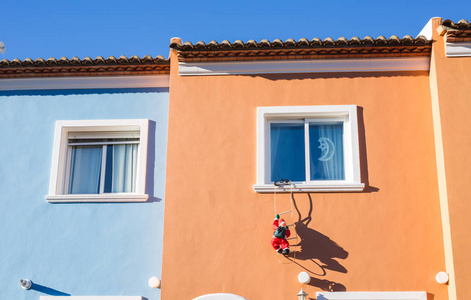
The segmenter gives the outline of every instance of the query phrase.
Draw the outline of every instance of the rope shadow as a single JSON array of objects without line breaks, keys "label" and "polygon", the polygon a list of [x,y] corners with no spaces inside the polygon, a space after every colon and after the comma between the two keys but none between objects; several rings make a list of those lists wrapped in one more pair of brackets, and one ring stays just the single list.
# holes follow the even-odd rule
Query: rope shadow
[{"label": "rope shadow", "polygon": [[35,283],[33,283],[30,289],[42,293],[53,296],[71,296],[71,294],[67,293],[48,287]]}]

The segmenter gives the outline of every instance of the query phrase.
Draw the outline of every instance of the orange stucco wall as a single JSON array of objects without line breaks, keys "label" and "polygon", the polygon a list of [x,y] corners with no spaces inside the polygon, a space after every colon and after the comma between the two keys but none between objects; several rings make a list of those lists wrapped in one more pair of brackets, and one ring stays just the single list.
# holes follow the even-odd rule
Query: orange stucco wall
[{"label": "orange stucco wall", "polygon": [[[314,300],[316,291],[427,291],[434,300],[448,299],[447,287],[436,284],[435,275],[445,267],[443,251],[428,72],[404,73],[311,74],[242,76],[179,76],[177,60],[173,52],[170,91],[169,128],[162,285],[162,299],[189,299],[209,293],[234,293],[250,299],[294,299],[302,286],[296,279],[300,271],[308,271],[313,279],[304,289]],[[257,194],[252,187],[256,179],[256,110],[258,106],[334,105],[355,104],[360,107],[360,145],[363,182],[369,185],[363,193],[295,193],[294,200],[303,222],[297,224],[298,234],[303,237],[303,247],[293,247],[299,252],[293,261],[284,260],[275,254],[269,243],[272,235],[271,225],[274,215],[274,194]],[[289,194],[277,194],[277,207],[289,207]],[[296,212],[294,222],[300,221]]]},{"label": "orange stucco wall", "polygon": [[[433,48],[436,68],[436,76],[443,144],[443,149],[451,236],[451,241],[453,252],[453,260],[456,282],[456,291],[457,299],[471,299],[471,291],[469,284],[471,277],[469,258],[469,249],[471,249],[471,237],[468,232],[471,227],[469,197],[468,187],[471,181],[471,157],[468,152],[471,147],[471,128],[468,124],[470,119],[469,114],[471,110],[471,57],[449,58],[445,57],[445,50],[444,37],[438,35],[438,31],[433,30],[435,44]],[[434,22],[434,28],[437,28],[442,19],[436,18]]]}]

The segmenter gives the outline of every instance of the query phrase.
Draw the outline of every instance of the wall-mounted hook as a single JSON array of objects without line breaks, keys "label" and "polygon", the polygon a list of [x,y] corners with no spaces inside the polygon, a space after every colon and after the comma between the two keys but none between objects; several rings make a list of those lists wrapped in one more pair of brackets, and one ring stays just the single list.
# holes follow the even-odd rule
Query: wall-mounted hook
[{"label": "wall-mounted hook", "polygon": [[288,179],[280,179],[279,181],[275,181],[274,184],[275,186],[290,185],[293,183]]}]

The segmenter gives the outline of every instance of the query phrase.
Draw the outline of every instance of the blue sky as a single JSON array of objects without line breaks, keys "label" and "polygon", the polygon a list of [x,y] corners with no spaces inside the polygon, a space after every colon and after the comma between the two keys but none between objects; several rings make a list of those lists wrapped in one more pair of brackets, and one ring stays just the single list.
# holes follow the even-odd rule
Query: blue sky
[{"label": "blue sky", "polygon": [[391,36],[417,35],[430,18],[437,16],[457,22],[461,19],[466,19],[471,22],[471,0],[460,0],[447,2],[434,0],[426,1],[383,1],[349,0],[331,1],[307,0],[297,1],[259,0],[246,1],[219,0],[175,1],[137,0],[133,1],[49,0],[0,0],[0,40],[6,44],[6,52],[0,59],[28,58],[71,57],[121,56],[147,55],[168,57],[169,50],[168,46],[171,37],[181,37],[183,41],[190,41],[194,43],[201,40],[207,42],[214,40],[220,42],[226,39],[232,42],[239,39],[245,42],[251,39],[258,41],[262,39],[273,40],[277,38],[282,40],[318,37],[322,39],[329,36],[335,39],[342,36],[348,39],[354,36],[362,38],[368,35],[375,38],[380,35]]}]

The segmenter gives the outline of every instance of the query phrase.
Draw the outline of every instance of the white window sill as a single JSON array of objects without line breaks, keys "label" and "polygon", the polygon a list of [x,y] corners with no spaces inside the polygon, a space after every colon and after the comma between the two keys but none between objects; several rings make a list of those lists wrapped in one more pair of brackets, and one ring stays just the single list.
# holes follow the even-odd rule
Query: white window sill
[{"label": "white window sill", "polygon": [[53,203],[66,203],[91,202],[146,202],[150,196],[146,194],[129,194],[123,193],[121,194],[78,194],[56,195],[46,195],[45,197],[48,202]]},{"label": "white window sill", "polygon": [[343,182],[339,183],[325,182],[327,183],[305,184],[294,184],[293,188],[289,185],[283,186],[276,186],[273,184],[257,184],[253,186],[255,192],[261,193],[284,192],[342,192],[363,192],[365,185],[364,183],[347,183]]}]

